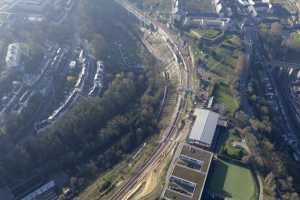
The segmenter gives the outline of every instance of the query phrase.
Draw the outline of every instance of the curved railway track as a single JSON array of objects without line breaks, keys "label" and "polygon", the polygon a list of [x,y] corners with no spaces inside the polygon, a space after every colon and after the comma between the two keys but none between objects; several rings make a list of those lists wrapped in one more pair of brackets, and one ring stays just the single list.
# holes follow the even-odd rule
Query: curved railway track
[{"label": "curved railway track", "polygon": [[172,38],[165,27],[161,24],[145,17],[141,12],[124,1],[115,0],[116,2],[129,12],[139,19],[140,21],[145,22],[143,21],[151,22],[158,30],[161,35],[165,38],[172,44],[170,49],[174,55],[178,56],[182,62],[182,64],[178,63],[180,72],[180,77],[181,87],[183,88],[182,93],[178,95],[176,108],[175,111],[175,116],[172,122],[165,132],[164,135],[164,139],[160,143],[146,162],[142,165],[139,168],[131,178],[109,199],[114,200],[119,200],[123,199],[126,195],[137,183],[142,176],[144,172],[152,166],[158,161],[160,157],[171,143],[171,138],[178,133],[178,129],[177,124],[179,124],[182,118],[182,114],[187,108],[187,99],[185,93],[185,89],[190,88],[190,66],[189,57],[184,57],[181,49],[177,45]]}]

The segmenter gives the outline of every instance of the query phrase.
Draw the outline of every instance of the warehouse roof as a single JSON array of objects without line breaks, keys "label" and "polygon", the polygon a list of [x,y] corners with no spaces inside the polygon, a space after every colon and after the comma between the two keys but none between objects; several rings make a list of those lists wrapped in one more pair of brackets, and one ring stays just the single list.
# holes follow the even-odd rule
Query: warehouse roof
[{"label": "warehouse roof", "polygon": [[194,114],[196,117],[196,119],[192,128],[189,138],[189,140],[193,142],[197,142],[210,146],[213,140],[219,118],[219,114],[216,113],[208,110],[202,109],[195,109]]}]

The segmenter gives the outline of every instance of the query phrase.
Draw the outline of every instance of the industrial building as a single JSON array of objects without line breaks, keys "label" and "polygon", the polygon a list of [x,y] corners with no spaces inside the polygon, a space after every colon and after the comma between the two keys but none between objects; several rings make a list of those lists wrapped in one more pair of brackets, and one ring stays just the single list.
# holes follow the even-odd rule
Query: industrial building
[{"label": "industrial building", "polygon": [[194,123],[192,129],[188,138],[188,143],[191,144],[207,148],[211,148],[214,138],[219,122],[220,115],[216,113],[209,110],[201,109],[197,108],[199,109],[195,109],[194,114],[195,118]]},{"label": "industrial building", "polygon": [[187,144],[180,144],[175,155],[167,176],[167,180],[166,185],[162,194],[162,199],[167,200],[200,200],[202,196],[203,191],[212,159],[213,155],[212,153],[194,146]]}]

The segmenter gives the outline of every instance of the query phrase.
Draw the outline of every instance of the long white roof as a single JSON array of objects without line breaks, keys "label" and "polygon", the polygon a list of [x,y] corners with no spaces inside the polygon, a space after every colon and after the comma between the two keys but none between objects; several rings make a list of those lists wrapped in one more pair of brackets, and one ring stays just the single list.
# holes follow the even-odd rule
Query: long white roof
[{"label": "long white roof", "polygon": [[9,45],[7,50],[7,54],[5,60],[8,68],[9,67],[17,67],[15,66],[19,65],[20,59],[21,54],[20,45],[19,43],[13,43]]},{"label": "long white roof", "polygon": [[200,142],[209,145],[211,145],[216,129],[218,122],[219,118],[219,114],[216,113],[208,110],[202,109],[195,109],[194,114],[196,117],[196,119],[192,128],[189,138],[191,140]]},{"label": "long white roof", "polygon": [[22,200],[32,200],[37,199],[35,198],[42,194],[55,187],[55,182],[53,181],[51,181],[47,183],[36,190],[32,192],[26,196],[21,199]]}]

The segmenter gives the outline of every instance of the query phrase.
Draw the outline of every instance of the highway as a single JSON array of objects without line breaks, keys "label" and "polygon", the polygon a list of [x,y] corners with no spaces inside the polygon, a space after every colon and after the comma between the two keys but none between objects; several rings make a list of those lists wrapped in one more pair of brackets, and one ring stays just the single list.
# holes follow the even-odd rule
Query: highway
[{"label": "highway", "polygon": [[180,69],[180,74],[184,73],[185,77],[181,75],[181,78],[180,83],[183,84],[179,87],[184,88],[181,93],[178,95],[176,108],[174,114],[175,117],[172,120],[172,122],[169,127],[165,130],[164,134],[164,138],[156,148],[153,153],[143,165],[139,167],[135,174],[111,197],[111,200],[119,200],[123,199],[126,195],[138,182],[142,177],[144,172],[151,168],[159,159],[168,148],[171,144],[171,138],[177,135],[178,131],[177,123],[179,125],[182,118],[182,114],[185,110],[187,106],[187,101],[185,93],[186,88],[191,88],[190,83],[190,65],[189,57],[183,56],[182,49],[174,42],[173,37],[162,24],[144,16],[140,11],[132,6],[128,2],[122,1],[115,1],[118,3],[141,21],[144,22],[151,22],[155,26],[162,37],[166,39],[166,42],[170,42],[170,49],[174,55],[178,56],[182,62],[177,64],[183,66],[183,69]]}]

